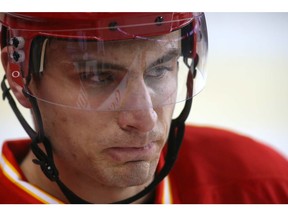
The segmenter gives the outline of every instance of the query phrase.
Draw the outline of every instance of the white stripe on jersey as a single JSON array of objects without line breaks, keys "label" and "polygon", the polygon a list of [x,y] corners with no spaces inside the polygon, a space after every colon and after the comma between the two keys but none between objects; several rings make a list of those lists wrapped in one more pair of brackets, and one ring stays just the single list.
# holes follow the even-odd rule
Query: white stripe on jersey
[{"label": "white stripe on jersey", "polygon": [[172,204],[173,202],[172,197],[172,193],[171,188],[170,181],[168,176],[167,175],[164,179],[164,187],[163,194],[162,203],[165,204]]}]

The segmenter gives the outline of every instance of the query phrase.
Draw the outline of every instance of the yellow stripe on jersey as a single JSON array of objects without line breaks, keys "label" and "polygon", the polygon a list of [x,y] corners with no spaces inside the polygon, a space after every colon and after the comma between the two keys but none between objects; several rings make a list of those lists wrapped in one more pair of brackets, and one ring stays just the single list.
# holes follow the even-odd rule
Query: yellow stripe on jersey
[{"label": "yellow stripe on jersey", "polygon": [[169,178],[169,176],[166,176],[164,179],[164,187],[162,200],[162,204],[173,204],[173,198],[172,194],[171,185]]}]

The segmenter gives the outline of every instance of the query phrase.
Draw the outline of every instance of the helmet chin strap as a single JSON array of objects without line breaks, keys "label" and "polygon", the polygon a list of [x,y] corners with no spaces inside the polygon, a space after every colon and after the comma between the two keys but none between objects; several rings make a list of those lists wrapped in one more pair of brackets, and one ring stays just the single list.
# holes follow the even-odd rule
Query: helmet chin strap
[{"label": "helmet chin strap", "polygon": [[[52,146],[50,140],[45,136],[41,114],[36,99],[30,95],[27,87],[24,86],[23,93],[30,101],[34,113],[38,128],[38,132],[35,132],[29,125],[19,110],[5,83],[6,76],[5,75],[1,83],[1,87],[3,91],[3,99],[7,98],[12,109],[23,127],[32,140],[31,144],[31,148],[36,158],[32,161],[37,165],[39,165],[42,171],[51,181],[55,181],[70,203],[77,204],[90,204],[85,200],[84,200],[71,191],[59,178],[59,173],[55,165],[53,157]],[[114,203],[117,204],[126,204],[131,203],[141,198],[154,190],[157,185],[166,177],[172,168],[175,162],[183,139],[185,127],[185,121],[189,114],[192,104],[192,85],[190,85],[193,76],[190,70],[187,81],[187,88],[190,95],[187,96],[191,99],[186,100],[185,105],[181,113],[177,119],[172,120],[167,143],[167,152],[165,158],[165,164],[158,174],[156,173],[154,180],[145,188],[134,196],[128,198]],[[44,147],[44,152],[40,146],[42,143]]]}]

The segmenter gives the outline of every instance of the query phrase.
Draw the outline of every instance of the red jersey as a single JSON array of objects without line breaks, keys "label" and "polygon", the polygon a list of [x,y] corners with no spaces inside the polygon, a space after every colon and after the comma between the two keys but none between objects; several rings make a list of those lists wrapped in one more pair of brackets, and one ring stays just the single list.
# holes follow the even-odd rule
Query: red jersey
[{"label": "red jersey", "polygon": [[[212,204],[217,203],[225,204],[230,203],[238,204],[247,203],[288,203],[288,160],[272,149],[252,139],[228,131],[212,128],[186,126],[184,140],[175,165],[169,175],[157,186],[156,190],[155,203],[189,203],[193,204],[208,203]],[[7,142],[3,144],[0,160],[0,203],[63,203],[62,201],[50,195],[41,189],[29,183],[19,167],[19,163],[25,156],[29,150],[29,140],[17,140],[19,141]]]}]

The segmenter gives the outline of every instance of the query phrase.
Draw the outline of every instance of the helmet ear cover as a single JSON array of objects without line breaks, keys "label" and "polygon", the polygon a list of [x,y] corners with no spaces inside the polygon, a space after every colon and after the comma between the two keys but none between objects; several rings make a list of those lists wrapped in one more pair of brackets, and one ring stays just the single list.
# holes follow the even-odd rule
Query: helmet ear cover
[{"label": "helmet ear cover", "polygon": [[[181,37],[183,38],[181,41],[181,51],[183,58],[184,62],[190,71],[191,70],[194,79],[196,76],[196,72],[195,67],[197,66],[199,57],[197,53],[196,52],[196,45],[195,40],[197,39],[194,30],[194,26],[192,21],[191,23],[185,26],[181,29]],[[189,64],[188,61],[188,59],[192,59],[192,61],[193,65]]]},{"label": "helmet ear cover", "polygon": [[17,64],[13,63],[8,60],[9,56],[8,55],[7,49],[4,48],[7,47],[8,43],[7,44],[8,33],[8,29],[6,26],[2,25],[0,25],[0,36],[1,58],[1,62],[3,67],[5,71],[5,74],[9,74],[8,76],[12,78],[14,82],[18,85],[23,87],[23,81],[21,76],[22,74],[20,70],[20,66]]},{"label": "helmet ear cover", "polygon": [[191,23],[185,26],[181,29],[181,36],[183,39],[181,41],[181,48],[182,54],[184,58],[191,58],[192,56],[192,52],[194,44],[194,37],[189,37],[190,34],[193,34],[193,24]]}]

